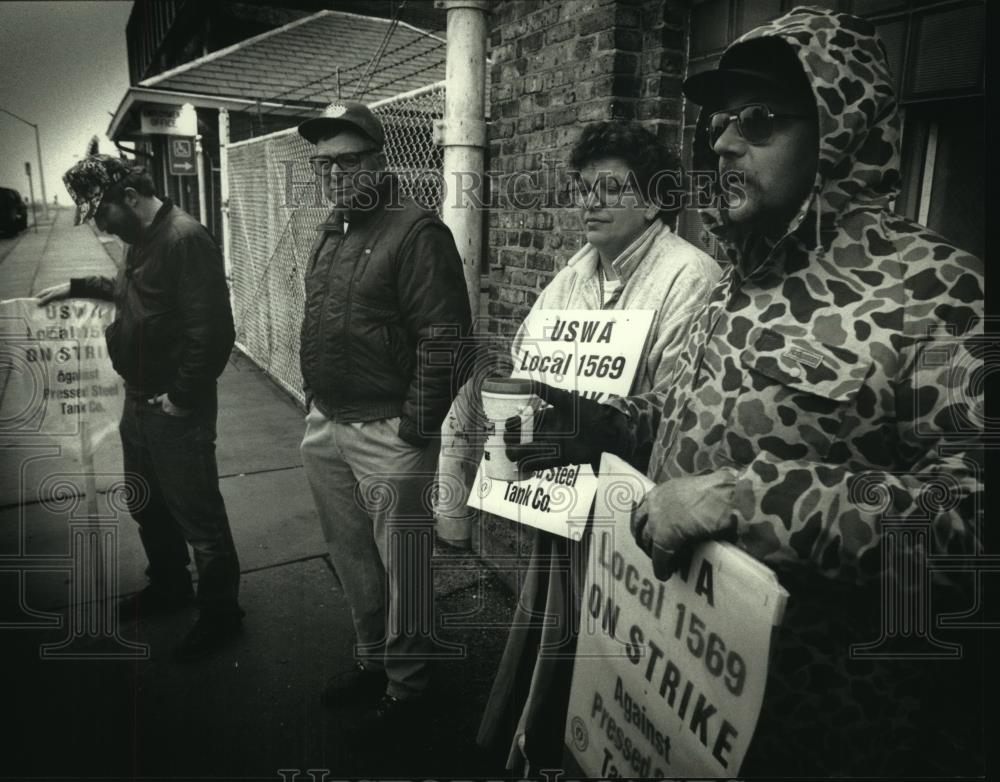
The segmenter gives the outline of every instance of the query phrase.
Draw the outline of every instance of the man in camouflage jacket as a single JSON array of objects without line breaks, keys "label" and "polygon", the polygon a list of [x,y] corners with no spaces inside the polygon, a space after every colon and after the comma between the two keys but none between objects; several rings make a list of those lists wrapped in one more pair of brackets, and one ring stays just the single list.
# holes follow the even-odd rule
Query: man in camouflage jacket
[{"label": "man in camouflage jacket", "polygon": [[578,416],[579,438],[561,443],[560,463],[590,460],[602,449],[628,458],[651,439],[653,446],[648,474],[657,484],[633,514],[632,532],[651,557],[658,577],[667,578],[692,542],[726,537],[773,568],[791,595],[783,625],[777,633],[761,719],[742,774],[821,774],[980,773],[981,729],[968,699],[977,697],[973,645],[965,644],[963,661],[936,659],[949,654],[916,610],[902,646],[883,604],[917,610],[932,598],[935,612],[971,610],[974,598],[928,561],[980,552],[983,266],[951,242],[890,210],[899,184],[900,121],[886,55],[870,23],[852,16],[800,8],[743,36],[727,49],[717,69],[688,78],[684,93],[703,108],[694,160],[718,167],[720,204],[702,212],[703,222],[732,260],[691,332],[668,390],[597,405],[538,388],[553,406],[536,424],[536,442],[543,445]]}]

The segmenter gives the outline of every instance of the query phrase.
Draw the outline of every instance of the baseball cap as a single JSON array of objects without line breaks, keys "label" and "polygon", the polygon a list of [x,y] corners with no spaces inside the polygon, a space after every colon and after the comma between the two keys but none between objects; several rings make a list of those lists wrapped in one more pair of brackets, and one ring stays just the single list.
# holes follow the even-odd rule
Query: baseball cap
[{"label": "baseball cap", "polygon": [[782,39],[772,37],[754,39],[733,46],[724,53],[716,69],[695,74],[686,79],[682,87],[685,96],[698,105],[709,108],[724,108],[729,94],[739,90],[761,88],[777,91],[783,96],[798,104],[810,105],[815,103],[815,98],[802,64],[792,46]]},{"label": "baseball cap", "polygon": [[95,215],[108,188],[124,178],[132,171],[133,166],[129,161],[103,154],[89,156],[73,165],[63,176],[63,181],[70,195],[77,206],[74,225],[78,225],[90,219]]},{"label": "baseball cap", "polygon": [[326,107],[320,116],[307,120],[298,126],[298,133],[309,142],[315,144],[322,136],[348,128],[357,130],[367,136],[381,148],[385,145],[385,137],[382,124],[366,105],[359,101],[334,101]]}]

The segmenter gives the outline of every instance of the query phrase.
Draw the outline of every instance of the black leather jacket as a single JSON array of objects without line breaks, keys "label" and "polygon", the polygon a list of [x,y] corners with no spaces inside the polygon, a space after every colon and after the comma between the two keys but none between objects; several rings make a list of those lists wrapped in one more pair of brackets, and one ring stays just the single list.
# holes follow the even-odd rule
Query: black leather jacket
[{"label": "black leather jacket", "polygon": [[167,393],[175,405],[191,409],[214,394],[216,381],[226,365],[236,336],[221,252],[208,231],[191,216],[166,199],[140,240],[128,249],[123,270],[115,280],[100,276],[71,279],[70,296],[113,300],[116,305],[116,318],[106,331],[107,350],[116,371],[125,379],[127,391],[134,395]]},{"label": "black leather jacket", "polygon": [[409,199],[399,198],[396,177],[386,176],[379,187],[379,202],[373,209],[348,214],[348,229],[345,235],[342,216],[335,214],[317,228],[321,232],[312,250],[305,275],[306,305],[302,328],[300,361],[306,394],[327,416],[346,423],[400,417],[399,436],[413,444],[422,444],[437,433],[462,379],[460,354],[472,323],[461,260],[450,232],[434,213],[428,212]]}]

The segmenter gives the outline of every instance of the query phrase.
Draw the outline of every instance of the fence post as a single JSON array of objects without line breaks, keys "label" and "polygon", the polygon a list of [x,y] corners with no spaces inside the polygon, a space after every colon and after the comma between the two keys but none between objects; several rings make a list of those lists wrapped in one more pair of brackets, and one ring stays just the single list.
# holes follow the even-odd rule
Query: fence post
[{"label": "fence post", "polygon": [[229,210],[229,114],[227,108],[220,108],[218,112],[218,126],[220,157],[220,190],[221,212],[221,228],[223,251],[225,275],[229,291],[231,307],[235,310],[235,304],[232,274],[232,261]]},{"label": "fence post", "polygon": [[204,153],[201,134],[197,134],[194,139],[194,142],[198,188],[199,214],[199,221],[208,229],[208,212],[206,178],[206,172],[204,162]]}]

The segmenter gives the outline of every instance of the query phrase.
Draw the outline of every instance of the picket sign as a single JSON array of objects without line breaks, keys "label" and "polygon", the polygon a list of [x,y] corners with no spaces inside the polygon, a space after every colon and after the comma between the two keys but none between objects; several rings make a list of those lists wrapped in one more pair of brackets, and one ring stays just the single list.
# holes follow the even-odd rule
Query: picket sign
[{"label": "picket sign", "polygon": [[[525,321],[514,359],[513,377],[533,379],[564,390],[578,392],[582,397],[602,401],[613,395],[628,395],[642,357],[648,333],[655,314],[655,310],[534,310]],[[538,472],[520,481],[493,480],[487,477],[481,462],[468,501],[469,506],[572,539],[579,539],[582,534],[597,487],[597,477],[590,465],[577,465]]]},{"label": "picket sign", "polygon": [[[86,495],[88,512],[96,513],[96,473],[120,472],[118,455],[112,468],[102,462],[100,470],[95,470],[94,456],[104,441],[116,434],[124,400],[124,387],[107,356],[104,332],[115,316],[112,303],[81,299],[57,301],[41,307],[33,297],[0,301],[0,458],[6,477],[0,486],[0,502],[21,503],[37,498],[24,493],[43,490],[51,484],[55,491],[65,491],[68,485],[82,482],[81,491]],[[49,475],[64,474],[65,481],[28,481],[22,470],[28,449],[49,447],[59,446],[56,458],[45,463]]]},{"label": "picket sign", "polygon": [[662,582],[655,577],[650,557],[638,547],[628,527],[632,508],[654,484],[618,457],[604,454],[600,467],[587,572],[565,738],[572,761],[585,777],[732,777],[738,773],[759,717],[767,675],[772,629],[782,621],[787,594],[771,570],[732,544],[712,541],[697,546],[687,569]]}]

